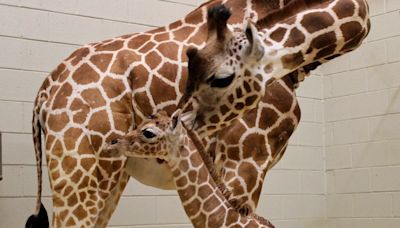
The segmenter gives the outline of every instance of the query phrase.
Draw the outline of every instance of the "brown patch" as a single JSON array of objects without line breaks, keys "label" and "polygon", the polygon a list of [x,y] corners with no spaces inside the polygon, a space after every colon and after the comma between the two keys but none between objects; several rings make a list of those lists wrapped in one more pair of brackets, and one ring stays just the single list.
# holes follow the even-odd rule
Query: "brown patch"
[{"label": "brown patch", "polygon": [[[132,113],[117,113],[113,112],[113,117],[115,129],[124,132],[128,132],[130,125],[131,127],[132,121]],[[117,102],[115,102],[111,104],[115,106]]]},{"label": "brown patch", "polygon": [[223,122],[227,122],[232,120],[238,116],[238,114],[237,114],[233,112],[229,114],[223,121]]},{"label": "brown patch", "polygon": [[192,185],[190,185],[184,189],[178,189],[178,193],[181,199],[181,201],[185,202],[189,200],[191,198],[196,194],[196,187]]},{"label": "brown patch", "polygon": [[240,159],[240,152],[238,147],[231,147],[227,149],[227,154],[228,158],[232,160],[239,161]]},{"label": "brown patch", "polygon": [[78,169],[78,171],[77,169],[71,177],[71,179],[74,183],[78,183],[81,178],[83,174],[81,170]]},{"label": "brown patch", "polygon": [[[76,224],[75,219],[74,221],[73,217],[70,217],[67,221],[66,226],[75,226]],[[71,206],[73,206],[72,204]]]},{"label": "brown patch", "polygon": [[276,29],[271,33],[270,38],[277,42],[283,41],[282,40],[287,30],[288,29],[280,27]]},{"label": "brown patch", "polygon": [[185,210],[188,215],[193,215],[197,214],[200,209],[201,205],[201,202],[196,198],[189,203],[185,205]]},{"label": "brown patch", "polygon": [[334,20],[330,14],[326,12],[313,12],[305,15],[301,21],[301,23],[306,30],[310,33],[312,33],[316,32],[333,25],[334,21]]},{"label": "brown patch", "polygon": [[177,95],[174,88],[167,84],[163,81],[157,77],[153,77],[152,80],[150,87],[150,91],[152,95],[153,101],[154,99],[155,104],[159,104],[163,102],[168,101],[175,100]]},{"label": "brown patch", "polygon": [[359,12],[358,12],[361,18],[364,19],[365,19],[366,15],[367,15],[367,11],[366,2],[363,0],[356,0],[359,6]]},{"label": "brown patch", "polygon": [[337,41],[336,37],[335,32],[332,31],[332,32],[322,34],[317,37],[313,39],[310,45],[312,47],[318,49],[328,46],[335,43]]},{"label": "brown patch", "polygon": [[263,98],[264,103],[274,104],[274,105],[279,111],[284,113],[290,111],[293,101],[293,95],[290,93],[278,83],[275,83],[271,84],[267,87],[266,92]]},{"label": "brown patch", "polygon": [[254,104],[257,100],[258,96],[257,95],[253,95],[251,96],[246,98],[245,100],[245,104],[246,106],[250,106]]},{"label": "brown patch", "polygon": [[59,83],[63,83],[68,77],[70,75],[70,71],[67,69],[64,71],[63,72],[59,77],[58,80]]},{"label": "brown patch", "polygon": [[175,64],[170,63],[166,62],[164,62],[162,67],[158,70],[158,73],[172,82],[175,82],[178,70],[178,66]]},{"label": "brown patch", "polygon": [[113,55],[111,54],[94,54],[90,59],[90,60],[100,71],[105,72],[107,69],[111,61]]},{"label": "brown patch", "polygon": [[111,72],[117,74],[125,74],[131,64],[137,61],[140,61],[141,58],[133,52],[129,50],[123,50],[117,53],[116,59],[113,63],[111,67]]},{"label": "brown patch", "polygon": [[122,162],[118,160],[116,161],[112,161],[100,160],[99,163],[102,168],[107,172],[110,177],[112,175],[110,174],[116,170],[120,169],[122,165]]},{"label": "brown patch", "polygon": [[64,135],[64,144],[67,150],[74,150],[75,148],[76,141],[80,136],[82,134],[82,130],[78,128],[71,128],[67,130]]},{"label": "brown patch", "polygon": [[137,88],[141,88],[144,87],[147,82],[149,78],[149,73],[145,67],[141,65],[138,66],[134,68],[133,69],[130,75],[130,78],[133,89]]},{"label": "brown patch", "polygon": [[347,41],[355,37],[360,33],[362,32],[362,27],[359,23],[355,21],[350,21],[352,22],[348,22],[341,25],[340,28],[342,32],[343,36],[345,40],[346,41]]},{"label": "brown patch", "polygon": [[161,42],[169,39],[169,34],[168,32],[165,32],[158,34],[154,36],[154,39],[158,41],[159,42]]},{"label": "brown patch", "polygon": [[[220,207],[210,215],[208,219],[208,227],[223,227],[224,220],[220,218],[223,217],[224,217],[226,213],[226,211],[225,207]],[[217,201],[221,204],[223,202]],[[214,206],[218,206],[220,205],[216,205]]]},{"label": "brown patch", "polygon": [[58,65],[56,69],[52,71],[50,75],[52,80],[55,81],[57,80],[60,74],[66,70],[66,68],[65,64],[62,63]]},{"label": "brown patch", "polygon": [[190,170],[188,174],[187,174],[189,178],[190,182],[195,183],[197,176],[197,175],[196,171],[192,170],[191,171]]},{"label": "brown patch", "polygon": [[170,59],[174,60],[178,60],[178,53],[179,47],[176,43],[170,42],[166,43],[164,43],[159,45],[157,48],[161,53],[164,56]]},{"label": "brown patch", "polygon": [[69,83],[65,83],[58,91],[57,94],[54,99],[52,109],[58,109],[65,108],[67,104],[68,101],[68,97],[72,94],[72,87]]},{"label": "brown patch", "polygon": [[69,122],[69,118],[67,114],[64,111],[63,113],[55,115],[51,114],[49,116],[48,120],[47,120],[49,128],[50,129],[57,132],[61,131],[68,123]]},{"label": "brown patch", "polygon": [[229,107],[224,104],[224,105],[221,106],[220,109],[221,114],[224,115],[230,110]]},{"label": "brown patch", "polygon": [[344,17],[349,17],[353,15],[355,11],[355,6],[352,1],[338,1],[336,5],[332,8],[333,10],[336,14],[339,19],[346,18]]},{"label": "brown patch", "polygon": [[[89,109],[88,105],[84,105],[82,102],[82,107],[81,107],[79,112],[76,113],[73,117],[73,119],[74,123],[81,124],[83,124],[86,120],[87,116],[88,118],[88,114],[90,111],[90,107]],[[77,100],[76,98],[75,100]]]},{"label": "brown patch", "polygon": [[332,45],[330,46],[329,46],[320,50],[315,57],[314,60],[318,60],[322,58],[330,56],[335,53],[336,47],[336,45]]},{"label": "brown patch", "polygon": [[119,96],[125,89],[125,87],[122,81],[122,80],[112,78],[107,76],[107,77],[104,78],[102,82],[102,86],[107,95],[108,98],[113,98]]},{"label": "brown patch", "polygon": [[272,130],[268,135],[268,142],[271,148],[271,153],[272,157],[274,157],[279,153],[280,153],[282,149],[293,132],[295,128],[295,126],[292,119],[288,118],[282,121],[279,125],[279,126]]},{"label": "brown patch", "polygon": [[182,160],[179,164],[179,168],[182,172],[186,172],[189,168],[189,164],[186,160]]},{"label": "brown patch", "polygon": [[162,59],[157,52],[153,51],[149,53],[148,53],[145,58],[145,61],[148,66],[153,69],[155,68],[161,63]]},{"label": "brown patch", "polygon": [[156,45],[157,44],[152,41],[148,41],[150,42],[147,42],[144,46],[139,49],[139,52],[143,53],[143,54],[148,52],[152,50]]},{"label": "brown patch", "polygon": [[86,48],[81,48],[73,52],[66,60],[66,61],[70,61],[71,65],[75,66],[76,65],[84,58],[90,53],[89,49],[85,47]]},{"label": "brown patch", "polygon": [[46,150],[50,150],[53,143],[55,139],[55,137],[51,135],[47,135],[46,138],[46,147],[45,145]]},{"label": "brown patch", "polygon": [[[218,207],[221,202],[215,195],[213,195],[210,197],[204,202],[203,209],[205,212],[209,212],[213,211],[216,207]],[[218,227],[220,226],[215,226]],[[211,227],[213,227],[212,225]]]},{"label": "brown patch", "polygon": [[194,227],[206,227],[206,224],[205,223],[207,219],[206,215],[203,213],[198,213],[200,214],[196,217],[192,219],[191,218],[191,222],[192,222]]},{"label": "brown patch", "polygon": [[140,35],[133,38],[128,42],[128,48],[134,49],[138,49],[139,48],[143,45],[148,41],[149,41],[150,37],[149,35],[143,34],[144,35]]},{"label": "brown patch", "polygon": [[106,105],[106,102],[102,96],[101,92],[96,88],[90,88],[92,89],[87,89],[80,93],[85,102],[90,105],[90,107],[94,109],[102,106]]},{"label": "brown patch", "polygon": [[360,45],[362,41],[366,34],[366,33],[365,29],[364,31],[360,33],[356,36],[354,37],[342,47],[341,51],[348,51],[353,49]]},{"label": "brown patch", "polygon": [[[277,121],[279,116],[278,115],[273,109],[267,107],[262,109],[259,123],[259,127],[262,129],[266,129],[270,127]],[[287,108],[286,106],[285,108]]]},{"label": "brown patch", "polygon": [[300,50],[299,52],[292,54],[288,54],[284,56],[281,58],[282,62],[284,68],[288,69],[292,69],[296,68],[304,62],[304,58],[302,53]]},{"label": "brown patch", "polygon": [[83,85],[96,82],[99,80],[99,75],[86,63],[85,63],[79,67],[73,74],[72,77],[77,84],[83,84]]},{"label": "brown patch", "polygon": [[77,152],[82,155],[83,154],[92,154],[94,153],[93,148],[91,144],[87,135],[85,135],[82,139],[80,143],[79,144],[78,150]]},{"label": "brown patch", "polygon": [[212,123],[218,123],[220,119],[218,115],[217,114],[213,115],[212,117],[210,117],[209,121]]},{"label": "brown patch", "polygon": [[236,195],[240,195],[244,194],[245,191],[244,190],[242,186],[240,181],[238,179],[234,179],[236,180],[230,182],[229,185],[231,187],[232,191],[233,194]]},{"label": "brown patch", "polygon": [[248,135],[243,142],[243,157],[246,158],[253,157],[253,159],[258,163],[256,164],[261,164],[265,162],[268,157],[269,154],[265,146],[266,144],[265,136],[260,134],[254,133],[249,135]]},{"label": "brown patch", "polygon": [[238,221],[239,221],[239,215],[240,215],[237,211],[233,210],[229,210],[228,212],[226,221],[225,226],[227,227],[233,223],[233,222]]},{"label": "brown patch", "polygon": [[252,191],[255,186],[257,182],[258,172],[256,168],[251,164],[247,162],[242,162],[244,163],[240,164],[238,171],[239,176],[241,177],[246,184],[247,190],[248,192]]},{"label": "brown patch", "polygon": [[61,158],[64,152],[64,149],[62,144],[60,140],[57,139],[55,144],[52,150],[52,155],[56,156],[60,158]]},{"label": "brown patch", "polygon": [[[238,122],[236,122],[230,126],[222,131],[220,134],[220,138],[228,145],[234,145],[238,144],[241,136],[246,130],[246,128],[242,126],[243,125]],[[232,134],[233,133],[235,134]]]},{"label": "brown patch", "polygon": [[50,170],[51,170],[55,169],[58,165],[59,164],[58,160],[52,159],[51,160],[50,159],[48,163],[49,169]]},{"label": "brown patch", "polygon": [[108,118],[107,112],[104,110],[94,113],[91,117],[89,123],[87,127],[88,129],[99,132],[105,135],[107,133],[111,130],[110,124]]},{"label": "brown patch", "polygon": [[[64,201],[56,195],[54,195],[53,198],[53,203],[55,207],[60,207],[64,206]],[[65,217],[65,216],[66,215],[62,216]],[[61,218],[61,215],[60,216]]]},{"label": "brown patch", "polygon": [[96,162],[96,159],[94,158],[82,158],[80,162],[81,167],[85,170],[88,171],[91,169]]},{"label": "brown patch", "polygon": [[78,203],[78,199],[76,195],[77,194],[73,194],[68,198],[67,202],[68,206],[72,207],[72,206],[76,205],[77,201]]},{"label": "brown patch", "polygon": [[188,180],[186,176],[184,176],[180,177],[177,181],[176,179],[176,185],[177,187],[184,186],[188,183]]},{"label": "brown patch", "polygon": [[301,31],[296,28],[293,28],[290,32],[289,36],[285,43],[284,44],[285,47],[295,47],[301,45],[305,40],[305,36]]},{"label": "brown patch", "polygon": [[77,163],[77,160],[74,158],[70,156],[65,156],[62,161],[62,167],[64,171],[66,174],[70,174],[75,168]]},{"label": "brown patch", "polygon": [[187,39],[195,29],[194,27],[190,27],[187,26],[183,27],[173,32],[173,35],[175,39],[173,40],[182,41],[183,41]]},{"label": "brown patch", "polygon": [[113,41],[110,43],[100,43],[94,46],[96,51],[116,51],[122,48],[123,46],[124,41],[120,40],[115,40],[117,41]]},{"label": "brown patch", "polygon": [[64,190],[64,192],[63,196],[66,197],[67,196],[72,192],[73,188],[71,186],[67,186]]},{"label": "brown patch", "polygon": [[134,102],[136,102],[136,103],[141,111],[142,111],[144,115],[151,115],[153,111],[152,107],[151,107],[149,99],[146,92],[139,92],[141,93],[136,93],[134,96]]},{"label": "brown patch", "polygon": [[[177,28],[181,26],[182,26],[182,22],[181,21],[178,21],[174,22],[169,25],[169,29],[172,30]],[[163,28],[159,28],[157,29],[161,29]]]}]

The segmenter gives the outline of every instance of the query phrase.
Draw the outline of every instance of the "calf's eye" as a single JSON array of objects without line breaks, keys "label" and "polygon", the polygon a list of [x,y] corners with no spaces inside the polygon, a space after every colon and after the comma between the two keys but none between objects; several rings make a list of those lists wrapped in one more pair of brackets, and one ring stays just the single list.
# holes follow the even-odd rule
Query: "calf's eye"
[{"label": "calf's eye", "polygon": [[147,138],[150,139],[155,137],[156,135],[151,131],[146,129],[142,131],[142,135]]}]

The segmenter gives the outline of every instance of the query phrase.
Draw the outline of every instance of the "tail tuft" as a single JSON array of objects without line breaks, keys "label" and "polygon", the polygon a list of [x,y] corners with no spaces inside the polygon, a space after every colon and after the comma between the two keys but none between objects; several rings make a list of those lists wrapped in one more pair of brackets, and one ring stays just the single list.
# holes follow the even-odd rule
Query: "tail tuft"
[{"label": "tail tuft", "polygon": [[47,228],[49,227],[49,223],[48,216],[47,212],[42,203],[38,214],[36,215],[34,214],[29,217],[26,223],[25,228]]}]

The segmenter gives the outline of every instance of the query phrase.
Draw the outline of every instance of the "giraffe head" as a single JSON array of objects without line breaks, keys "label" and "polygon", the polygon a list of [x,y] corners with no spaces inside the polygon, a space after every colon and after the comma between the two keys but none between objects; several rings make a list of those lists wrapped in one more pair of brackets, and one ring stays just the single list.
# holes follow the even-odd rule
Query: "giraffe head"
[{"label": "giraffe head", "polygon": [[187,52],[188,58],[188,65],[189,75],[185,93],[179,105],[180,106],[191,98],[190,107],[196,109],[196,115],[190,115],[200,122],[200,126],[207,126],[207,131],[217,130],[228,125],[235,119],[240,117],[248,110],[254,108],[261,97],[264,93],[264,87],[265,79],[253,66],[263,56],[264,50],[262,45],[256,28],[252,23],[248,23],[247,28],[242,31],[237,32],[233,32],[228,28],[227,21],[231,15],[229,10],[225,6],[219,5],[208,10],[208,34],[205,46],[199,50],[195,48],[189,48]]},{"label": "giraffe head", "polygon": [[174,150],[170,146],[178,146],[180,137],[182,135],[183,127],[181,121],[178,117],[181,111],[180,109],[173,114],[173,117],[169,117],[165,111],[161,111],[145,120],[134,130],[129,132],[124,136],[118,139],[113,140],[111,143],[105,145],[104,150],[124,155],[128,157],[157,158],[169,161],[171,160],[171,154]]}]

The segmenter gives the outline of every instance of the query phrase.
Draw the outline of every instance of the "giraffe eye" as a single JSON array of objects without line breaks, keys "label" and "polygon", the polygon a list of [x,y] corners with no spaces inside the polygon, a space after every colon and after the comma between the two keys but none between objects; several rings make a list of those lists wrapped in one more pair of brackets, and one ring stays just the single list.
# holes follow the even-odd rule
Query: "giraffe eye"
[{"label": "giraffe eye", "polygon": [[146,129],[142,131],[142,135],[146,138],[149,139],[153,138],[157,135],[155,134],[151,131],[147,129]]},{"label": "giraffe eye", "polygon": [[230,75],[230,76],[222,78],[218,78],[214,75],[211,77],[206,81],[210,86],[210,87],[219,88],[224,88],[229,86],[233,81],[235,77],[235,75],[234,73]]}]

